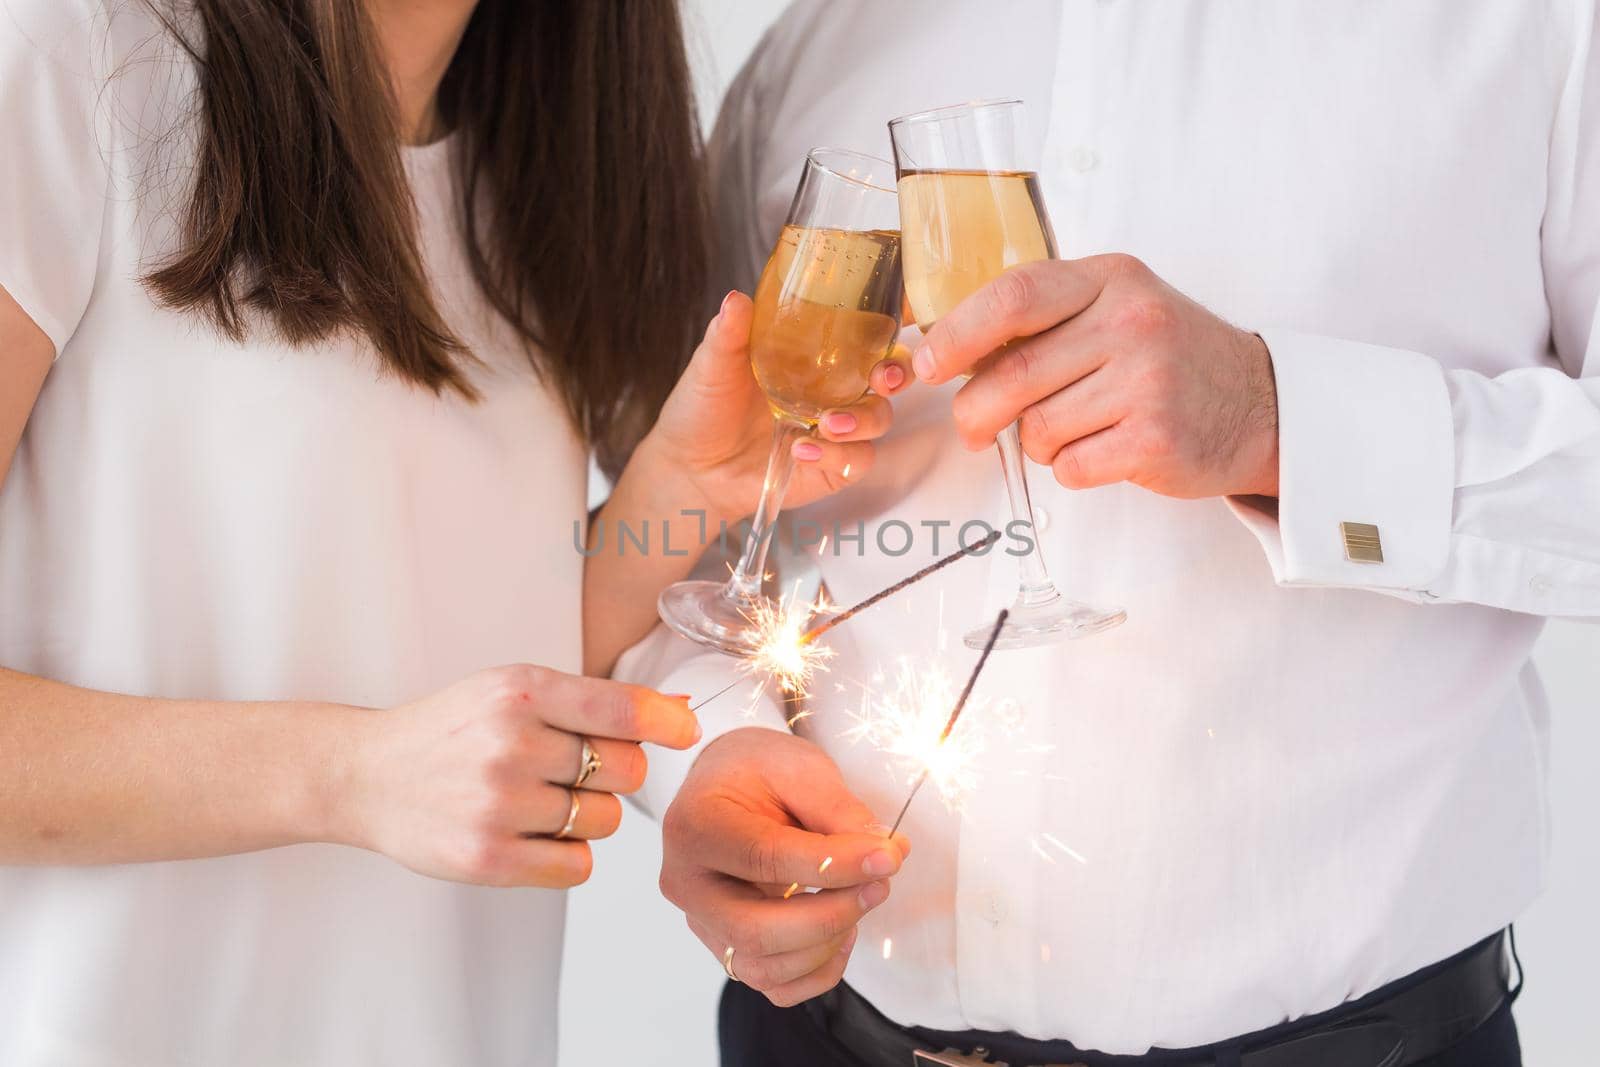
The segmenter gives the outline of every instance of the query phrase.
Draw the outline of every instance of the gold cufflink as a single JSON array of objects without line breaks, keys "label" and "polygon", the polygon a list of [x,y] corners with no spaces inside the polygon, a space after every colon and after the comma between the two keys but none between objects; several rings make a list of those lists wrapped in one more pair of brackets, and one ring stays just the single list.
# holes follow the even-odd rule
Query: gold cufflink
[{"label": "gold cufflink", "polygon": [[1353,562],[1372,563],[1382,563],[1384,559],[1378,526],[1372,524],[1349,522],[1341,522],[1340,527],[1344,543],[1346,559]]}]

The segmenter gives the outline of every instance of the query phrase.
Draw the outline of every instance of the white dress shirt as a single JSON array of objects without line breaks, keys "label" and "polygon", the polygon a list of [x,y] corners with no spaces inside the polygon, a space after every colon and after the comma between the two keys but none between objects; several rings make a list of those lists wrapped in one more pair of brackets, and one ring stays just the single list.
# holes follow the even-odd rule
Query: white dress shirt
[{"label": "white dress shirt", "polygon": [[[804,150],[822,143],[888,155],[887,118],[975,97],[1024,97],[1042,142],[1042,186],[1064,256],[1127,251],[1224,318],[1261,333],[1272,352],[1279,399],[1282,497],[1277,502],[1167,499],[1127,485],[1070,493],[1032,467],[1041,541],[1054,577],[1070,596],[1128,609],[1121,628],[1075,643],[995,655],[978,691],[1017,699],[1024,718],[1013,734],[990,727],[962,812],[924,791],[905,823],[916,848],[888,903],[867,918],[846,979],[896,1021],[940,1028],[1010,1029],[1116,1053],[1207,1043],[1332,1007],[1458,951],[1515,919],[1539,891],[1545,866],[1547,709],[1529,653],[1546,615],[1600,616],[1600,56],[1592,1],[1076,2],[796,4],[768,35],[730,92],[712,146],[727,279],[748,290],[782,219]],[[835,601],[848,604],[951,548],[922,528],[912,553],[890,557],[873,536],[878,523],[1003,518],[996,457],[959,448],[948,415],[953,388],[916,387],[897,403],[897,423],[865,483],[805,513],[826,528],[866,521],[865,549],[833,537],[818,562]],[[999,552],[952,568],[830,633],[837,657],[795,729],[825,748],[873,810],[891,818],[906,795],[906,776],[880,752],[845,736],[861,687],[903,654],[939,659],[959,678],[973,661],[958,636],[1011,598],[1016,562]],[[704,696],[724,684],[732,662],[659,632],[629,656],[624,673]],[[709,738],[748,721],[784,728],[778,707],[728,696],[702,711]],[[1383,563],[1347,560],[1342,522],[1378,526]],[[649,799],[669,801],[686,759],[657,758]]]},{"label": "white dress shirt", "polygon": [[[448,142],[404,151],[426,262],[442,312],[480,360],[470,371],[484,398],[476,404],[428,392],[382,373],[368,344],[346,336],[300,350],[260,333],[235,344],[188,315],[158,306],[139,281],[142,266],[171,252],[169,205],[181,205],[181,188],[161,180],[193,168],[180,154],[195,78],[144,4],[109,0],[0,0],[0,282],[53,341],[58,352],[0,495],[0,665],[76,684],[130,694],[222,700],[322,699],[383,708],[423,696],[483,667],[525,660],[580,671],[581,560],[571,548],[572,524],[585,514],[586,447],[512,333],[477,291],[457,224]],[[547,890],[494,890],[425,878],[378,854],[330,845],[303,845],[201,860],[87,867],[0,867],[0,1063],[12,1067],[549,1067],[553,1064],[565,894]]]}]

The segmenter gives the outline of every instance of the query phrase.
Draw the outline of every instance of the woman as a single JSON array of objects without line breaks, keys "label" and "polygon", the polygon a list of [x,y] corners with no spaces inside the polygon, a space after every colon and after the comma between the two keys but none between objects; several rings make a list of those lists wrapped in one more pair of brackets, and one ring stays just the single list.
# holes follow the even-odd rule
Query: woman
[{"label": "woman", "polygon": [[[622,469],[602,524],[705,510],[711,523],[740,515],[757,497],[770,419],[744,359],[750,302],[731,293],[678,381],[699,315],[705,244],[693,112],[675,7],[670,1],[354,0],[0,0],[0,668],[0,1064],[551,1064],[563,895],[482,887],[571,887],[590,873],[589,840],[610,834],[646,767],[641,741],[686,748],[699,733],[684,699],[593,679],[652,624],[655,594],[692,565],[691,556],[575,552],[590,449]],[[849,431],[800,446],[795,496],[815,497],[865,470],[888,405],[873,398],[829,423]],[[625,945],[592,945],[626,967]]]}]

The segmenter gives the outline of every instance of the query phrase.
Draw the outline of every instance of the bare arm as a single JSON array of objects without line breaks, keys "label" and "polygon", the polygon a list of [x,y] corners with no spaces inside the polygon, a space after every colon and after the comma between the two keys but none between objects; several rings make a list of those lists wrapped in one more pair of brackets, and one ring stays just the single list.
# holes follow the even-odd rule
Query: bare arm
[{"label": "bare arm", "polygon": [[0,668],[0,863],[97,864],[200,857],[248,851],[308,840],[353,840],[352,828],[339,825],[340,768],[348,764],[354,733],[347,721],[358,711],[317,704],[227,704],[135,698],[87,690]]}]

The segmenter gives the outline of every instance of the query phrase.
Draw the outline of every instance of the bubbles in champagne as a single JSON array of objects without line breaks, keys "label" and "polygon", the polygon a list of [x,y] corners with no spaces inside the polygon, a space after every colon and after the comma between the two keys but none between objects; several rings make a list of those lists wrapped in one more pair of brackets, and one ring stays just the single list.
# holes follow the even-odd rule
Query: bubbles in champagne
[{"label": "bubbles in champagne", "polygon": [[867,391],[872,368],[888,353],[897,332],[901,290],[898,233],[885,230],[859,231],[784,227],[757,287],[751,341],[753,371],[777,414],[814,424],[824,411],[856,402]]},{"label": "bubbles in champagne", "polygon": [[925,330],[966,297],[1017,264],[1056,257],[1055,244],[1035,173],[1022,171],[924,170],[903,172],[898,187],[904,253],[906,294],[919,326]]}]

